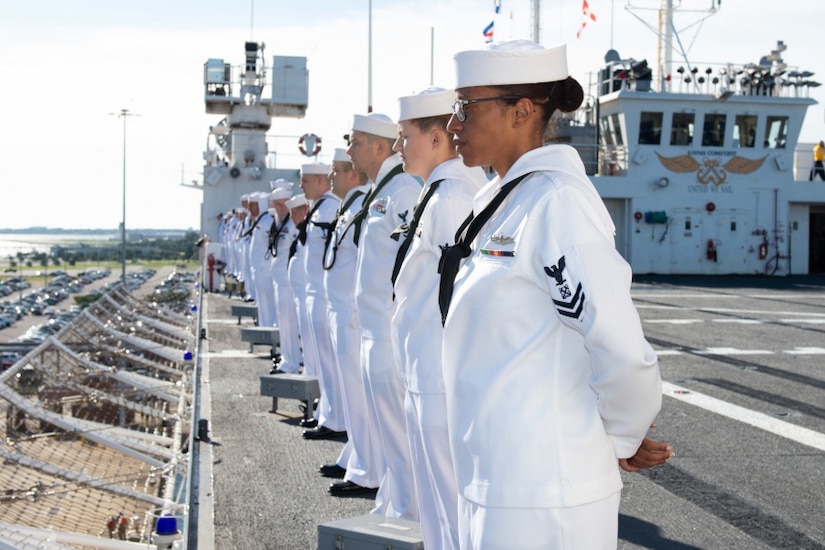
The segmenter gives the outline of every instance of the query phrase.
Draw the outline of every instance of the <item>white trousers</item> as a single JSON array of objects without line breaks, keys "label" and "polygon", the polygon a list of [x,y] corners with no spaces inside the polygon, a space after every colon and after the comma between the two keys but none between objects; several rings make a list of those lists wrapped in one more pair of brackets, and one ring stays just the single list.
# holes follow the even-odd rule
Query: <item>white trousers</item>
[{"label": "white trousers", "polygon": [[450,447],[447,423],[446,393],[418,393],[406,391],[405,409],[408,438],[412,456],[412,466],[416,492],[418,498],[419,518],[425,548],[438,548],[444,550],[458,550],[458,497],[456,480]]},{"label": "white trousers", "polygon": [[[290,279],[290,285],[292,289],[294,302],[296,310],[301,343],[303,363],[304,365],[303,374],[310,376],[317,377],[318,356],[310,325],[309,315],[307,305],[306,287],[294,284],[292,279]],[[316,410],[316,419],[317,417],[317,408]]]},{"label": "white trousers", "polygon": [[283,278],[276,279],[274,283],[275,299],[278,323],[280,344],[280,353],[281,357],[278,366],[282,371],[290,373],[298,373],[302,359],[297,312],[293,294],[285,273]]},{"label": "white trousers", "polygon": [[[410,447],[407,439],[404,409],[404,387],[397,367],[393,358],[392,345],[389,332],[383,338],[367,337],[362,332],[361,368],[372,426],[376,427],[380,440],[383,453],[385,467],[376,498],[376,506],[370,513],[418,521],[418,508],[412,472]],[[374,326],[372,335],[376,333]]]},{"label": "white trousers", "polygon": [[253,266],[253,278],[255,286],[255,293],[258,311],[258,325],[262,327],[272,327],[276,325],[275,293],[274,291],[272,273],[269,260],[265,260]]},{"label": "white trousers", "polygon": [[[378,445],[378,437],[371,430],[368,414],[364,383],[361,375],[360,358],[361,330],[356,309],[354,304],[348,306],[329,303],[329,320],[334,352],[342,393],[348,441],[337,462],[342,467],[347,470],[344,479],[365,487],[377,488],[380,482],[379,467],[383,462]],[[345,456],[346,446],[351,446],[349,454]]]},{"label": "white trousers", "polygon": [[555,508],[499,508],[479,505],[459,495],[459,538],[461,550],[567,550],[616,550],[618,542],[618,516],[621,492],[619,491],[602,500],[573,507]]},{"label": "white trousers", "polygon": [[324,293],[308,292],[306,300],[311,332],[317,356],[317,374],[320,390],[320,397],[317,412],[318,423],[334,431],[342,431],[346,430],[343,401],[338,370],[333,349],[328,311],[328,304]]}]

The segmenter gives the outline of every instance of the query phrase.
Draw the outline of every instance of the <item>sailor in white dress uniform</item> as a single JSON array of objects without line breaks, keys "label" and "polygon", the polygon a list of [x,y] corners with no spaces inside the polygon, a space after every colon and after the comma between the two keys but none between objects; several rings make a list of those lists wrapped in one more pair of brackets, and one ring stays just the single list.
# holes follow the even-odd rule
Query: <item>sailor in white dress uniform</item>
[{"label": "sailor in white dress uniform", "polygon": [[[499,176],[475,195],[473,213],[477,222],[462,227],[457,243],[443,257],[440,302],[445,316],[443,358],[449,429],[459,492],[459,540],[462,549],[616,548],[621,481],[619,467],[648,454],[645,435],[661,406],[661,384],[656,353],[646,341],[630,295],[631,271],[614,247],[613,224],[576,151],[565,145],[542,145],[547,120],[554,110],[572,111],[582,103],[582,88],[568,76],[565,46],[546,49],[523,39],[456,54],[458,102],[448,128],[456,133],[457,150],[467,165],[491,165]],[[671,458],[670,448],[661,443],[657,464]],[[447,275],[457,268],[454,285]]]},{"label": "sailor in white dress uniform", "polygon": [[[329,240],[324,261],[325,274],[324,281],[329,311],[329,320],[334,352],[345,406],[345,418],[348,441],[335,463],[344,471],[343,481],[332,484],[329,490],[332,495],[341,495],[365,493],[378,488],[381,476],[377,467],[383,460],[376,457],[382,452],[378,446],[378,435],[371,432],[367,408],[367,401],[360,365],[361,329],[355,299],[355,285],[357,250],[353,237],[352,219],[361,210],[363,201],[370,188],[365,174],[354,169],[350,158],[343,149],[337,148],[333,157],[332,186],[334,193],[343,196],[334,230]],[[331,465],[324,465],[321,470],[335,470]]]},{"label": "sailor in white dress uniform", "polygon": [[304,262],[307,278],[306,299],[309,324],[308,329],[311,333],[312,357],[307,353],[306,344],[304,354],[305,364],[314,361],[320,388],[320,395],[317,411],[318,426],[304,433],[305,438],[322,438],[336,434],[330,432],[344,432],[346,428],[338,373],[333,351],[329,324],[327,299],[325,294],[323,261],[325,244],[341,200],[331,192],[329,178],[331,166],[322,162],[301,165],[301,187],[312,206],[307,218]]},{"label": "sailor in white dress uniform", "polygon": [[304,358],[307,351],[307,338],[304,332],[308,330],[308,320],[306,306],[306,276],[303,259],[304,255],[304,248],[299,239],[299,229],[305,219],[309,209],[309,204],[304,194],[300,193],[288,199],[286,203],[290,210],[290,216],[294,225],[288,238],[289,246],[287,257],[288,264],[287,271],[288,280],[293,296],[293,305],[295,309],[298,329],[302,352],[303,374],[310,376],[317,377],[317,373],[311,370]]},{"label": "sailor in white dress uniform", "polygon": [[358,263],[356,274],[356,300],[361,326],[361,367],[372,422],[380,439],[384,460],[384,472],[376,499],[375,514],[417,520],[418,514],[403,407],[404,391],[400,368],[395,361],[392,349],[390,323],[394,308],[391,275],[399,243],[390,237],[394,229],[411,215],[421,189],[419,182],[413,177],[403,173],[400,156],[392,153],[392,146],[397,135],[397,125],[388,116],[378,113],[355,115],[348,152],[356,169],[366,172],[374,186],[362,209],[365,216],[360,228]]},{"label": "sailor in white dress uniform", "polygon": [[402,240],[402,256],[396,259],[395,301],[396,307],[392,320],[393,348],[403,373],[406,391],[405,411],[419,510],[419,519],[426,548],[457,549],[457,490],[447,431],[446,397],[441,366],[441,354],[443,331],[438,303],[439,274],[438,269],[442,245],[452,243],[457,229],[471,210],[473,196],[488,181],[482,169],[466,167],[456,154],[451,135],[446,129],[455,96],[454,91],[435,88],[400,98],[399,135],[394,147],[402,156],[405,172],[422,178],[425,182],[411,222],[399,236]]},{"label": "sailor in white dress uniform", "polygon": [[272,276],[268,251],[269,243],[269,232],[273,219],[269,213],[269,192],[260,192],[252,194],[251,198],[254,202],[257,212],[250,237],[249,259],[250,269],[255,290],[257,310],[258,325],[262,327],[271,327],[275,325],[275,315],[274,293],[272,289]]},{"label": "sailor in white dress uniform", "polygon": [[240,270],[241,270],[240,277],[244,284],[245,295],[244,301],[255,301],[255,292],[249,260],[249,250],[251,242],[249,231],[255,221],[250,209],[250,203],[252,200],[251,194],[246,194],[242,196],[242,204],[246,212],[238,241]]},{"label": "sailor in white dress uniform", "polygon": [[270,200],[274,205],[277,217],[274,235],[270,235],[271,270],[273,275],[273,286],[275,293],[276,314],[278,320],[280,357],[274,371],[284,373],[298,373],[303,362],[300,343],[297,310],[288,276],[289,254],[291,238],[297,231],[290,215],[290,209],[287,203],[292,196],[294,183],[284,182],[270,194]]}]

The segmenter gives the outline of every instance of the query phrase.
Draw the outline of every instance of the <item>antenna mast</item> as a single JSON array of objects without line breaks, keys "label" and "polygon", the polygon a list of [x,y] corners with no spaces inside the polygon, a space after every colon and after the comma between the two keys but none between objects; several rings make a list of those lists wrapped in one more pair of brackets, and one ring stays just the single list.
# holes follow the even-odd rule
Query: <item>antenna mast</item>
[{"label": "antenna mast", "polygon": [[646,8],[632,5],[632,0],[628,0],[625,9],[656,34],[658,50],[657,57],[657,91],[669,91],[672,83],[668,78],[672,73],[672,56],[674,47],[678,46],[680,54],[690,69],[690,63],[679,36],[680,32],[695,26],[701,26],[705,19],[715,14],[719,8],[718,0],[712,0],[710,9],[683,9],[680,1],[679,10],[691,12],[706,12],[708,13],[679,31],[675,28],[674,17],[676,10],[673,0],[662,0],[658,9],[658,24],[656,28],[634,13],[634,10],[650,10],[654,8]]}]

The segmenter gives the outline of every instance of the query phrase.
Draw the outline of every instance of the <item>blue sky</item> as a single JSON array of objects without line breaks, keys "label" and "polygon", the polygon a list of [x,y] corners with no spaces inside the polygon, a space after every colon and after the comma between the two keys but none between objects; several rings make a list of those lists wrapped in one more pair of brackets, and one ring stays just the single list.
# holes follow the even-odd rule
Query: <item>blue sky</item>
[{"label": "blue sky", "polygon": [[[270,133],[280,168],[295,168],[307,160],[298,153],[298,136],[311,131],[324,139],[321,160],[328,160],[355,114],[367,111],[367,0],[264,1],[150,0],[141,2],[77,0],[0,1],[0,68],[4,83],[0,90],[6,129],[0,136],[0,227],[116,228],[121,218],[123,121],[112,114],[125,107],[138,116],[127,118],[127,228],[199,228],[199,192],[179,185],[201,179],[202,155],[209,127],[221,118],[203,112],[203,65],[208,58],[221,58],[232,64],[242,63],[244,41],[265,42],[268,65],[273,55],[307,56],[310,75],[310,105],[304,120],[275,119]],[[493,17],[493,0],[373,0],[373,109],[395,116],[397,98],[430,86],[431,69],[437,86],[451,86],[453,52],[483,46],[482,30]],[[795,0],[780,4],[774,0],[723,0],[719,12],[681,35],[693,62],[755,62],[783,39],[789,47],[784,60],[790,65],[816,72],[814,79],[825,79],[825,61],[816,47],[825,15],[825,3]],[[626,9],[627,0],[588,0],[598,18],[575,40],[582,20],[580,0],[547,0],[542,3],[541,40],[546,46],[567,41],[571,71],[584,85],[601,64],[607,48],[614,47],[624,57],[656,59],[656,37]],[[530,0],[502,0],[502,13],[496,18],[495,39],[530,37]],[[810,108],[801,140],[811,142],[825,138],[822,104]],[[683,9],[707,10],[712,0],[682,0]],[[683,11],[676,21],[680,28],[698,19],[700,14]],[[646,22],[656,25],[656,11],[633,11]],[[657,0],[632,0],[635,6],[658,8]],[[822,86],[811,95],[825,102]]]}]

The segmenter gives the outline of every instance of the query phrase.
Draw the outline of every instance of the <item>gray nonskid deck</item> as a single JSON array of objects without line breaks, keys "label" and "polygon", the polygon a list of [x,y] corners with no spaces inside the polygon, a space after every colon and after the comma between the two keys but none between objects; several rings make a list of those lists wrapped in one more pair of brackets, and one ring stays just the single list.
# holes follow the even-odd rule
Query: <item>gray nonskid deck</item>
[{"label": "gray nonskid deck", "polygon": [[[322,477],[318,472],[319,465],[336,461],[343,446],[341,440],[304,441],[298,422],[302,416],[297,399],[279,399],[278,413],[270,413],[273,398],[260,395],[260,376],[268,373],[272,366],[269,351],[265,346],[256,346],[253,354],[248,352],[248,345],[240,340],[240,326],[225,321],[233,318],[229,307],[241,300],[211,293],[205,300],[207,340],[204,344],[204,361],[208,361],[208,379],[205,384],[211,400],[209,424],[211,442],[199,445],[208,445],[212,455],[213,487],[210,495],[201,496],[201,502],[211,498],[214,509],[214,547],[218,549],[314,549],[317,545],[319,524],[365,514],[372,508],[373,499],[360,497],[342,498],[329,496],[326,489],[334,480]],[[243,326],[253,323],[247,318]]]},{"label": "gray nonskid deck", "polygon": [[[673,443],[678,456],[665,466],[639,474],[622,473],[624,484],[619,524],[619,550],[650,548],[825,548],[821,519],[823,482],[819,474],[823,451],[667,395],[651,437]],[[757,412],[775,413],[785,422],[824,434],[821,401],[825,279],[674,278],[637,280],[633,297],[649,340],[659,353],[663,381],[687,388],[686,393],[708,395],[721,404],[731,403]],[[214,504],[214,548],[316,549],[319,525],[368,514],[372,499],[340,499],[326,495],[330,481],[317,474],[318,465],[334,461],[342,447],[341,441],[304,441],[297,423],[301,415],[296,399],[279,399],[278,414],[269,413],[272,398],[260,395],[260,379],[271,367],[268,350],[261,346],[249,353],[230,314],[230,303],[240,301],[215,294],[207,296],[206,386],[212,401],[210,419],[212,444],[199,444],[213,455],[214,485],[199,496],[202,508]]]}]

